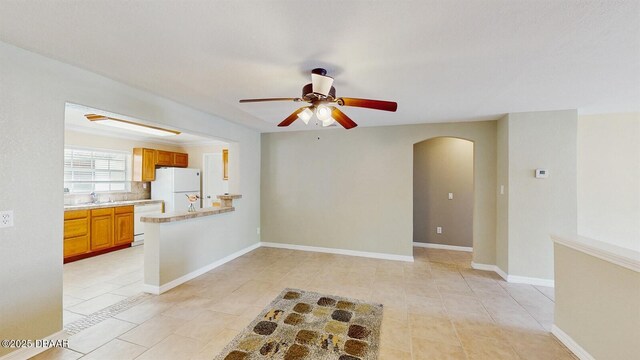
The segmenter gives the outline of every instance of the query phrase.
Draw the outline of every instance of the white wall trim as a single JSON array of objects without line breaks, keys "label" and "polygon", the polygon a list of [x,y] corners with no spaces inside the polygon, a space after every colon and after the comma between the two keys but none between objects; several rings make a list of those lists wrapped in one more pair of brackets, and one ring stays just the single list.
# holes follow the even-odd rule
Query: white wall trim
[{"label": "white wall trim", "polygon": [[352,256],[366,257],[371,258],[391,260],[412,262],[414,261],[413,256],[408,256],[392,254],[379,253],[359,251],[343,249],[308,246],[268,242],[260,242],[261,246],[266,247],[280,248],[304,251],[328,253]]},{"label": "white wall trim", "polygon": [[578,235],[576,234],[563,236],[552,234],[551,239],[556,243],[582,252],[608,262],[627,268],[636,272],[640,272],[640,252],[636,251],[632,249],[628,249],[612,244]]},{"label": "white wall trim", "polygon": [[507,281],[511,283],[518,283],[550,287],[555,287],[555,281],[551,279],[547,279],[528,277],[513,275],[507,275]]},{"label": "white wall trim", "polygon": [[[12,352],[0,357],[0,360],[25,360],[35,356],[49,349],[49,347],[32,347],[30,348],[20,348]],[[63,330],[61,330],[49,336],[44,338],[43,340],[63,340],[68,338],[68,334]]]},{"label": "white wall trim", "polygon": [[226,263],[251,251],[260,247],[262,243],[255,243],[255,244],[240,250],[214,262],[180,277],[160,286],[145,284],[143,286],[143,291],[149,293],[157,295],[161,294],[171,289],[184,283],[201,275]]},{"label": "white wall trim", "polygon": [[497,265],[485,264],[476,263],[472,261],[471,266],[473,269],[487,271],[492,271],[496,273],[502,277],[505,281],[508,281],[508,275],[500,268]]},{"label": "white wall trim", "polygon": [[470,247],[458,246],[439,244],[431,243],[413,242],[413,246],[416,247],[431,248],[436,249],[440,249],[456,251],[472,252],[474,248]]},{"label": "white wall trim", "polygon": [[506,281],[512,283],[518,283],[534,285],[552,287],[555,285],[554,280],[548,279],[536,278],[513,275],[510,275],[505,272],[496,265],[484,264],[480,264],[473,262],[471,264],[472,268],[479,270],[490,271],[494,271],[499,275]]},{"label": "white wall trim", "polygon": [[596,359],[592,356],[574,340],[567,334],[557,326],[553,323],[552,325],[551,333],[581,360],[594,360]]}]

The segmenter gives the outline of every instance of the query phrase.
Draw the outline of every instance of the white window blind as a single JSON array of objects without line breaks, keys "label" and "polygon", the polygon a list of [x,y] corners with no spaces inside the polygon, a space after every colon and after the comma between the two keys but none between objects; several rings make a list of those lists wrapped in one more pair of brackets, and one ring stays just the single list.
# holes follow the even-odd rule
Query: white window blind
[{"label": "white window blind", "polygon": [[112,192],[119,192],[130,191],[130,154],[125,152],[72,148],[65,148],[64,157],[64,187],[69,189],[69,193]]}]

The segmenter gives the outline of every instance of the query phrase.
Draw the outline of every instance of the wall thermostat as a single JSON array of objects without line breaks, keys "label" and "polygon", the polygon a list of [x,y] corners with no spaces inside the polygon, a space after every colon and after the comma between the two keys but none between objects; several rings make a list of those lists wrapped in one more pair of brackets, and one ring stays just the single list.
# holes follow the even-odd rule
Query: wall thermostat
[{"label": "wall thermostat", "polygon": [[549,174],[549,171],[546,169],[536,169],[535,172],[535,178],[548,178]]}]

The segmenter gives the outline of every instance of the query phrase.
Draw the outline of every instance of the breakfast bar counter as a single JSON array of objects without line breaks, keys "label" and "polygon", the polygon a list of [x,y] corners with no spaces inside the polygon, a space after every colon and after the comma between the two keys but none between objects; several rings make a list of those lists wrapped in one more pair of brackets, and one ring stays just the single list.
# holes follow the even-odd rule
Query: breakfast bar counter
[{"label": "breakfast bar counter", "polygon": [[[189,212],[185,210],[180,212],[157,214],[151,214],[141,217],[141,221],[145,223],[144,264],[144,291],[153,294],[160,294],[202,274],[238,255],[240,251],[257,242],[257,239],[253,240],[251,234],[242,224],[241,217],[246,216],[246,212],[236,209],[230,202],[240,198],[240,195],[220,195],[226,198],[229,202],[219,207],[210,207]],[[235,238],[247,239],[239,244],[228,241]]]}]

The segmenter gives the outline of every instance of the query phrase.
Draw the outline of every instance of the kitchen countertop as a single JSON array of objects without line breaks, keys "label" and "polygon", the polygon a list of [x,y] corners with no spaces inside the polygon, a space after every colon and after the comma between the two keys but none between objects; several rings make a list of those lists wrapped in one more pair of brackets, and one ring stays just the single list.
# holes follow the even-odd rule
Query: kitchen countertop
[{"label": "kitchen countertop", "polygon": [[173,213],[151,214],[141,217],[141,221],[147,223],[164,223],[180,221],[195,218],[208,216],[223,213],[235,211],[235,207],[213,207],[209,208],[199,209],[194,212],[179,212]]},{"label": "kitchen countertop", "polygon": [[83,204],[65,205],[64,208],[65,211],[72,210],[84,210],[113,207],[135,205],[142,205],[160,203],[164,202],[161,200],[156,200],[147,199],[143,200],[134,200],[118,201],[102,203],[91,203]]}]

